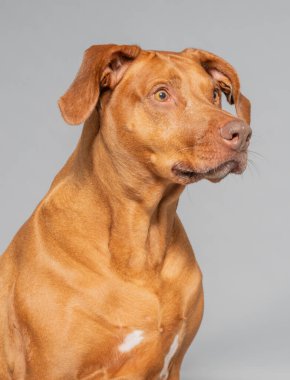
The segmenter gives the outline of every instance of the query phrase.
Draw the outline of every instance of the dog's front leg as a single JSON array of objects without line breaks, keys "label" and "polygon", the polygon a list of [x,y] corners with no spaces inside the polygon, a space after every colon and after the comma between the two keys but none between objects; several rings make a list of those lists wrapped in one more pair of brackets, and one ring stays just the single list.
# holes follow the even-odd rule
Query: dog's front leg
[{"label": "dog's front leg", "polygon": [[181,360],[176,360],[173,364],[171,368],[168,376],[166,380],[180,380],[180,376]]}]

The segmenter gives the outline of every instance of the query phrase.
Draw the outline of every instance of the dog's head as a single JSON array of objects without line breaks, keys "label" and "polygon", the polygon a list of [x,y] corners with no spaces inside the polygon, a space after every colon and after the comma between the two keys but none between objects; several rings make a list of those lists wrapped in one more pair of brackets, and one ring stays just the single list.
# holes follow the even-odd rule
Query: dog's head
[{"label": "dog's head", "polygon": [[[195,49],[187,49],[179,53],[141,50],[138,46],[96,45],[86,50],[79,72],[69,89],[58,102],[64,119],[70,124],[79,124],[85,121],[96,107],[100,115],[102,134],[107,144],[117,151],[122,150],[129,159],[137,160],[156,176],[184,185],[204,178],[217,182],[230,173],[240,173],[244,171],[247,163],[247,150],[251,135],[250,124],[250,104],[247,98],[241,94],[238,75],[232,66],[220,57],[206,51]],[[230,104],[235,104],[237,117],[222,109],[221,98],[223,92]]]}]

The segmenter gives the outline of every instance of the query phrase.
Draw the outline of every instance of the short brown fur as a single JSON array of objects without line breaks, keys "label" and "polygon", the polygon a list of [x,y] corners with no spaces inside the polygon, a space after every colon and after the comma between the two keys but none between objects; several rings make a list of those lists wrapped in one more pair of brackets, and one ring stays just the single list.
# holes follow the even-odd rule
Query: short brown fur
[{"label": "short brown fur", "polygon": [[[144,51],[137,46],[99,45],[87,50],[76,78],[59,103],[63,117],[70,124],[85,123],[79,144],[32,215],[19,231],[0,260],[0,380],[51,380],[76,379],[89,380],[106,379],[149,380],[162,379],[179,380],[182,360],[199,327],[203,312],[202,276],[189,241],[176,212],[179,197],[186,184],[205,178],[217,182],[230,172],[240,173],[245,169],[247,142],[238,150],[224,143],[219,132],[227,123],[239,121],[247,129],[250,121],[250,103],[241,93],[238,76],[231,65],[211,53],[195,49],[187,49],[181,53]],[[120,346],[127,335],[136,330],[144,333],[144,339],[128,352],[120,352]],[[231,104],[235,102],[238,118],[222,109],[219,100],[213,100],[212,96],[215,86],[217,91],[223,91]],[[178,347],[164,372],[165,359],[176,336],[178,336]],[[157,99],[162,90],[170,97],[165,101]]]}]

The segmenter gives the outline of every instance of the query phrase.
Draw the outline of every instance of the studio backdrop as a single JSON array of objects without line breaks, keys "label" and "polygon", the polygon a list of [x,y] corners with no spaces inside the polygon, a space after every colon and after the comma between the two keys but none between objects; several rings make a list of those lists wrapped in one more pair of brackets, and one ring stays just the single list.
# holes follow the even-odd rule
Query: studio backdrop
[{"label": "studio backdrop", "polygon": [[146,49],[179,51],[187,47],[195,47],[213,52],[229,61],[239,73],[243,92],[251,100],[253,137],[251,141],[248,168],[241,177],[233,175],[218,184],[202,181],[187,187],[180,200],[178,212],[188,234],[203,274],[205,297],[205,312],[200,330],[185,358],[181,379],[189,380],[288,380],[290,376],[290,335],[289,331],[290,311],[290,241],[290,184],[289,67],[290,3],[286,1],[231,1],[149,0],[145,1],[45,0],[0,0],[0,98],[1,116],[0,159],[0,247],[2,253],[18,229],[31,213],[44,195],[54,177],[74,148],[81,133],[81,127],[66,125],[62,119],[56,102],[67,88],[78,69],[84,50],[93,44],[137,44]]}]

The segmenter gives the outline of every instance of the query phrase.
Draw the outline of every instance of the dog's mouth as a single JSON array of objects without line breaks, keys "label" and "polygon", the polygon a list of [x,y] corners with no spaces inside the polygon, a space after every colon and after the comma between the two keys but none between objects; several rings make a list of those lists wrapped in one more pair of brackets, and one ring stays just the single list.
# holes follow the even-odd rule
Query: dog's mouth
[{"label": "dog's mouth", "polygon": [[213,168],[201,170],[202,171],[196,171],[192,168],[185,164],[179,163],[175,164],[172,168],[172,172],[177,179],[181,182],[185,184],[195,182],[199,180],[204,178],[209,180],[213,182],[218,182],[225,177],[230,173],[238,174],[242,173],[244,169],[241,164],[237,161],[233,160],[228,161],[223,163]]}]

